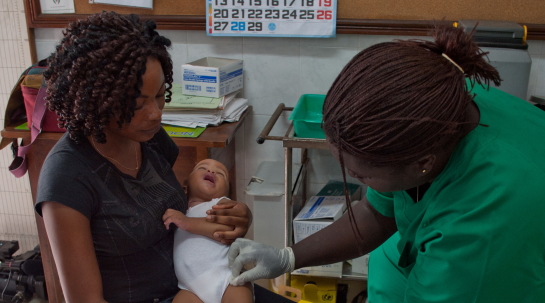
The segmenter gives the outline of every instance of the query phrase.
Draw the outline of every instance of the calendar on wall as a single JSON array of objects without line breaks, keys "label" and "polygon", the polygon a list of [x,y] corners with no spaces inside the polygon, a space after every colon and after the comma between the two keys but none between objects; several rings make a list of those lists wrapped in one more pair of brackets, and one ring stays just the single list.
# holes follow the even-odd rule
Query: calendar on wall
[{"label": "calendar on wall", "polygon": [[321,38],[334,37],[336,33],[337,0],[207,0],[207,36],[244,36],[267,37],[312,37]]}]

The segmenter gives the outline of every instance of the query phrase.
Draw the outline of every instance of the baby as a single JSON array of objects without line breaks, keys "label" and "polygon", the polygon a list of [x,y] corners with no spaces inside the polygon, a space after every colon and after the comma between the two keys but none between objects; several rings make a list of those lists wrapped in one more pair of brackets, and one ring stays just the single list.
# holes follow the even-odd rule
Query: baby
[{"label": "baby", "polygon": [[177,227],[174,238],[174,265],[180,291],[174,298],[173,303],[224,303],[235,302],[240,303],[253,302],[252,286],[249,282],[242,286],[236,286],[228,285],[231,277],[227,254],[229,247],[215,240],[213,236],[214,232],[232,230],[230,226],[205,221],[206,211],[226,197],[229,191],[229,181],[226,167],[220,162],[210,159],[205,159],[197,164],[187,180],[188,209],[185,215],[178,211],[169,208],[162,217],[167,228],[173,222]]}]

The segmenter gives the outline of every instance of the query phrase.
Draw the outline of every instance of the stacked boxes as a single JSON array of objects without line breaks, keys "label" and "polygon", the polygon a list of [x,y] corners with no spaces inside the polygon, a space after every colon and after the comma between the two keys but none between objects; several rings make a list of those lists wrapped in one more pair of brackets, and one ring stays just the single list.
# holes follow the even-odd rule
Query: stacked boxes
[{"label": "stacked boxes", "polygon": [[[344,195],[344,183],[340,181],[331,181],[315,196],[311,197],[304,207],[294,219],[293,223],[294,237],[294,242],[296,243],[316,232],[326,227],[342,216],[346,208],[346,199]],[[331,277],[342,277],[342,261],[334,264],[301,268],[296,270],[291,274],[298,275],[324,276]],[[361,187],[356,184],[352,184],[348,183],[347,185],[350,195],[352,201],[361,199]]]}]

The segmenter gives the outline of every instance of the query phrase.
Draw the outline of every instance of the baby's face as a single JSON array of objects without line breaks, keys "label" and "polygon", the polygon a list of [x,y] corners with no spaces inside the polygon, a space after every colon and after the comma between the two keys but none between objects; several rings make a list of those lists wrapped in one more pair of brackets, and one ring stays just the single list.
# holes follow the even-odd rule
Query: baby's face
[{"label": "baby's face", "polygon": [[188,184],[188,191],[190,198],[200,198],[206,201],[228,195],[229,186],[227,169],[223,164],[215,160],[209,159],[205,159],[198,163],[193,170],[189,177]]}]

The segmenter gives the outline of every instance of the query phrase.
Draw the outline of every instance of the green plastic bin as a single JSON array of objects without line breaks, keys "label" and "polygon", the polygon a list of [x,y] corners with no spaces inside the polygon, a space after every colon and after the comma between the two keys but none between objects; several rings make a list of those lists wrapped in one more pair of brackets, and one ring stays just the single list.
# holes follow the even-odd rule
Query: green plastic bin
[{"label": "green plastic bin", "polygon": [[325,95],[313,94],[303,94],[296,105],[289,118],[291,120],[293,120],[294,126],[295,137],[325,139],[325,134],[321,126],[323,118],[322,108],[325,99]]}]

